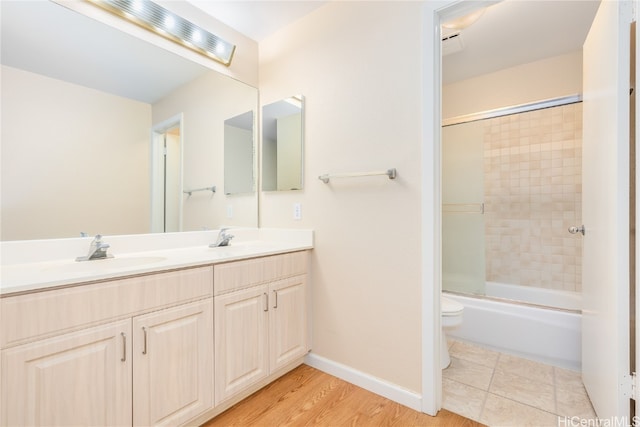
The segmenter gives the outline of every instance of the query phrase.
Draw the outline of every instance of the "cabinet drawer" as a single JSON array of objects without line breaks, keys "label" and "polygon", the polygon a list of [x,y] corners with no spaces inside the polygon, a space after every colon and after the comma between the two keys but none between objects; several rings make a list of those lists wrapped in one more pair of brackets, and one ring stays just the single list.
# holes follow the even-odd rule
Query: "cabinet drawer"
[{"label": "cabinet drawer", "polygon": [[39,292],[0,299],[0,349],[59,333],[78,329],[118,318],[129,317],[137,314],[180,304],[213,295],[213,281],[212,266],[203,267],[142,276]]},{"label": "cabinet drawer", "polygon": [[234,290],[246,288],[273,281],[307,273],[307,268],[308,256],[307,251],[301,251],[284,254],[214,265],[214,283],[215,295],[223,294]]}]

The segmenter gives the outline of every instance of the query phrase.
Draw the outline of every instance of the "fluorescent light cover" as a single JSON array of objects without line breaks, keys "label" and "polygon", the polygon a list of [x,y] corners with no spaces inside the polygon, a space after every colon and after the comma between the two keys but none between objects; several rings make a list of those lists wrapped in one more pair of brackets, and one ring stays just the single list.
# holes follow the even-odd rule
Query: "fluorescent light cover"
[{"label": "fluorescent light cover", "polygon": [[236,46],[213,34],[149,0],[88,0],[89,2],[128,20],[149,30],[228,66],[230,65]]}]

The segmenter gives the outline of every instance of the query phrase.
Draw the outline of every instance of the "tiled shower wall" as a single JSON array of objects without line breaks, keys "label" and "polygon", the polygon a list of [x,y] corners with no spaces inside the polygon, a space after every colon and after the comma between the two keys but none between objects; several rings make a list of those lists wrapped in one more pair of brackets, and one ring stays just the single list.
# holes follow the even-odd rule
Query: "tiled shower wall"
[{"label": "tiled shower wall", "polygon": [[582,103],[566,105],[496,118],[484,121],[484,145],[486,269],[487,281],[572,291],[581,291],[581,266],[582,236],[569,234],[567,228],[581,224],[581,157],[582,135]]}]

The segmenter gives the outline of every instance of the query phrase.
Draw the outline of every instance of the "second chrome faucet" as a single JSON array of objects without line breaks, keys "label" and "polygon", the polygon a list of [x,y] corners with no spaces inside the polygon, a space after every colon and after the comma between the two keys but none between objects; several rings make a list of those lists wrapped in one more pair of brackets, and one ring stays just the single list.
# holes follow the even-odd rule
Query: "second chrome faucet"
[{"label": "second chrome faucet", "polygon": [[76,261],[85,261],[96,260],[101,259],[112,258],[113,256],[107,253],[107,249],[111,246],[110,245],[102,241],[102,236],[97,234],[90,244],[89,251],[87,255],[76,258]]},{"label": "second chrome faucet", "polygon": [[210,244],[209,247],[213,247],[228,246],[230,242],[230,240],[235,237],[233,235],[228,233],[229,228],[221,228],[215,242]]}]

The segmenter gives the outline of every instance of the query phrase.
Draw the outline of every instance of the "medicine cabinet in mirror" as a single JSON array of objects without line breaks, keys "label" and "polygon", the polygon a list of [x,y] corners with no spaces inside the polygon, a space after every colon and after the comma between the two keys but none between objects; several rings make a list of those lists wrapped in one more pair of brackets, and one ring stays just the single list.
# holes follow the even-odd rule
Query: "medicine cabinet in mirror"
[{"label": "medicine cabinet in mirror", "polygon": [[[225,121],[248,111],[255,116],[259,108],[257,89],[205,66],[49,0],[0,1],[2,78],[1,87],[1,240],[16,240],[79,237],[81,232],[106,235],[215,229],[223,225],[253,227],[258,225],[258,198],[255,190],[227,197],[224,161]],[[242,165],[245,178],[257,162]]]},{"label": "medicine cabinet in mirror", "polygon": [[255,190],[254,169],[255,148],[254,145],[254,115],[252,110],[248,112],[235,116],[224,121],[224,190],[226,195],[236,194],[251,193]]},{"label": "medicine cabinet in mirror", "polygon": [[263,106],[262,114],[262,191],[271,191],[298,190],[303,189],[303,173],[304,97],[300,94]]}]

